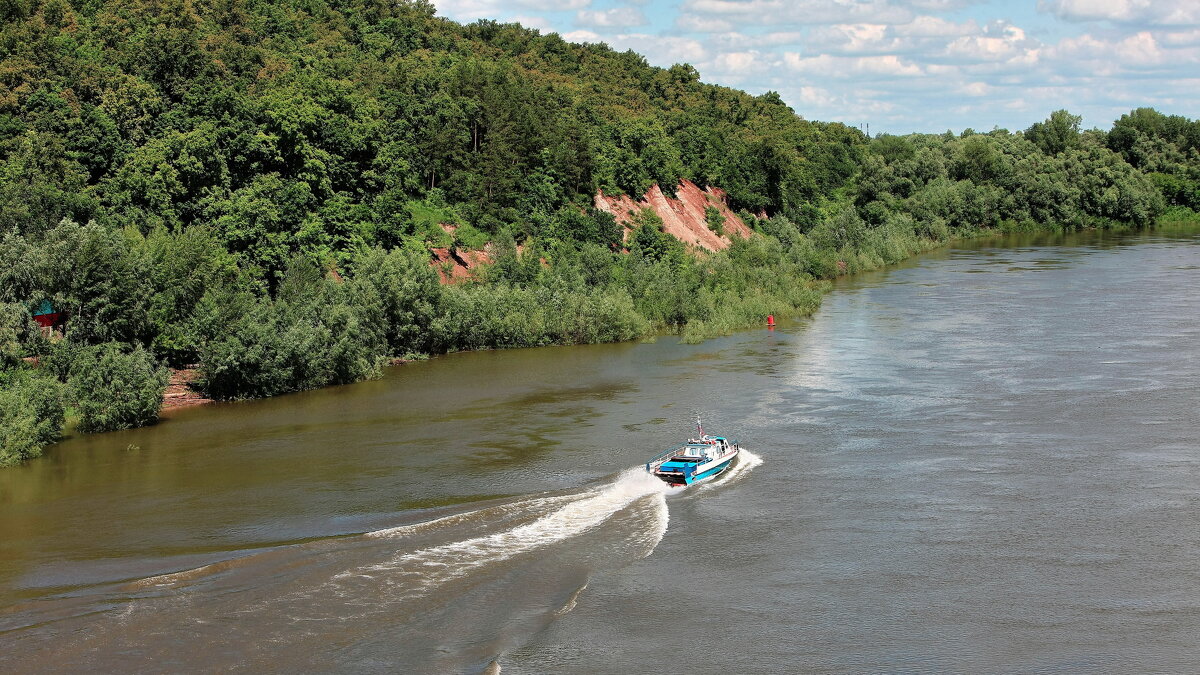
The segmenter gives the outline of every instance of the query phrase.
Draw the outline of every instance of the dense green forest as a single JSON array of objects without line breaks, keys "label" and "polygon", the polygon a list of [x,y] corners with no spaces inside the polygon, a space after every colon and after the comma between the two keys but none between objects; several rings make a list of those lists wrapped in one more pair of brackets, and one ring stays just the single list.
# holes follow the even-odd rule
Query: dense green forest
[{"label": "dense green forest", "polygon": [[[804,120],[772,92],[760,96],[702,83],[692,66],[650,67],[643,57],[486,20],[463,26],[436,16],[429,2],[368,0],[1,0],[0,13],[0,466],[36,456],[74,418],[82,432],[127,428],[156,420],[168,368],[199,363],[201,390],[218,400],[258,397],[372,377],[389,358],[467,349],[627,340],[668,329],[692,341],[760,322],[766,314],[805,313],[818,306],[822,279],[894,262],[957,237],[992,231],[1151,225],[1164,216],[1193,220],[1200,205],[1200,122],[1141,108],[1119,118],[1109,131],[1080,131],[1080,119],[1062,110],[1024,131],[875,137],[845,125]],[[690,251],[666,234],[653,211],[642,212],[627,242],[612,216],[591,206],[596,190],[639,197],[655,183],[669,192],[683,179],[721,188],[756,235],[720,252]],[[445,286],[430,262],[430,247],[477,248],[490,241],[493,261],[472,283]],[[32,315],[47,304],[67,318],[61,335],[38,329]]]}]

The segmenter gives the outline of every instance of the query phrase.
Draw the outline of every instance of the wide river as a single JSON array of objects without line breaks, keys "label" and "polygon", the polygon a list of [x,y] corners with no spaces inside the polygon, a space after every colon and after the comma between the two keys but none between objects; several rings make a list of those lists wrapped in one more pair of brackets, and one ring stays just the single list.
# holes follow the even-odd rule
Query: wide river
[{"label": "wide river", "polygon": [[[0,672],[260,672],[749,673],[919,671],[1000,672],[1198,672],[1200,664],[1200,236],[1161,232],[968,243],[920,257],[898,268],[841,281],[812,318],[691,346],[676,341],[460,354],[390,369],[382,380],[266,400],[176,411],[151,429],[70,438],[27,466],[0,471]],[[697,413],[709,432],[737,437],[748,450],[738,466],[713,483],[670,493],[636,469],[654,453],[687,437]]]}]

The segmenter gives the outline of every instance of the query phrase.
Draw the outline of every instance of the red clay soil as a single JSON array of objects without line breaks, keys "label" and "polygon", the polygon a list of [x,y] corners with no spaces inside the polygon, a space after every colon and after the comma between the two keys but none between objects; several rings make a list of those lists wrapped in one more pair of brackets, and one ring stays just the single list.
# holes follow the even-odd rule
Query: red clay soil
[{"label": "red clay soil", "polygon": [[459,283],[473,278],[478,267],[491,262],[490,250],[490,244],[483,250],[460,250],[456,248],[435,248],[431,249],[432,258],[430,264],[437,269],[442,283],[447,284]]},{"label": "red clay soil", "polygon": [[[482,250],[466,250],[455,247],[449,248],[432,248],[430,265],[437,267],[441,284],[455,284],[475,278],[475,272],[478,267],[492,262],[490,252],[492,247],[489,242]],[[458,225],[442,223],[438,226],[452,237],[458,229]]]},{"label": "red clay soil", "polygon": [[165,410],[209,403],[213,400],[206,398],[191,386],[199,377],[199,372],[193,368],[171,369],[169,382],[164,394],[161,410]]},{"label": "red clay soil", "polygon": [[[727,206],[725,191],[712,187],[702,190],[690,181],[683,180],[676,189],[676,198],[666,197],[657,184],[653,186],[640,201],[635,202],[628,196],[607,196],[600,192],[594,198],[595,208],[611,213],[625,229],[625,237],[631,232],[634,218],[637,212],[647,207],[652,208],[663,221],[664,231],[689,245],[713,251],[725,249],[731,245],[731,235],[749,239],[751,231]],[[708,228],[705,212],[707,206],[716,207],[725,218],[724,236],[720,236]]]},{"label": "red clay soil", "polygon": [[[692,182],[685,180],[676,188],[676,197],[667,197],[656,184],[637,203],[628,196],[607,196],[600,192],[593,198],[596,208],[612,214],[618,223],[625,228],[624,237],[628,238],[633,226],[634,214],[647,207],[652,208],[663,221],[664,231],[692,247],[713,251],[727,249],[731,244],[731,235],[749,239],[751,231],[728,207],[725,191],[712,187],[702,190]],[[455,248],[432,248],[430,265],[435,267],[443,284],[459,283],[475,278],[478,267],[492,262],[490,244],[482,250],[466,250]],[[708,206],[716,207],[725,219],[723,237],[708,228],[705,211]],[[457,226],[443,224],[442,229],[452,235]]]}]

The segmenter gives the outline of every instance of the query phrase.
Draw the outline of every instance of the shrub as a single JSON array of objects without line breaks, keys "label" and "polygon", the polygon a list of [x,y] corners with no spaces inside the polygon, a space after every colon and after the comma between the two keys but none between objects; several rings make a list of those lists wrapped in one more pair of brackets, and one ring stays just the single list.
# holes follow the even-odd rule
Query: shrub
[{"label": "shrub", "polygon": [[381,304],[383,329],[391,354],[398,356],[430,350],[429,327],[437,313],[442,300],[442,291],[436,271],[428,263],[427,257],[411,251],[395,250],[386,253],[380,249],[370,249],[360,255],[355,262],[356,272],[352,283],[364,293],[374,293]]},{"label": "shrub", "polygon": [[254,299],[244,294],[220,290],[209,293],[201,303],[202,321],[200,354],[201,390],[214,399],[239,399],[263,397],[335,384],[349,383],[377,375],[388,345],[384,335],[384,312],[377,294],[362,286],[343,286],[320,278],[308,289],[299,289],[284,300]]},{"label": "shrub", "polygon": [[60,434],[64,419],[61,384],[52,379],[21,374],[15,377],[9,386],[0,388],[0,466],[10,466],[41,455],[43,446],[55,441]]},{"label": "shrub", "polygon": [[68,381],[68,398],[79,410],[80,417],[79,430],[86,432],[94,432],[133,428],[150,424],[157,420],[168,378],[166,369],[157,364],[150,353],[138,345],[131,351],[125,351],[119,343],[106,343],[80,350],[70,368],[71,375]]},{"label": "shrub", "polygon": [[705,218],[708,228],[719,236],[724,236],[724,229],[725,219],[719,209],[709,204],[705,209]]}]

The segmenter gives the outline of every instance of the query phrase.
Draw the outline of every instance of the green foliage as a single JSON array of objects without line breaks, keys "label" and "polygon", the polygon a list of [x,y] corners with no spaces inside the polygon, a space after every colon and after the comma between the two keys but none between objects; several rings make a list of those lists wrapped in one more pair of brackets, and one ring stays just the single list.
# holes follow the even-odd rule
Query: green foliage
[{"label": "green foliage", "polygon": [[151,295],[149,310],[154,336],[151,342],[152,351],[171,365],[177,367],[195,363],[198,359],[198,348],[193,322],[197,305],[207,289],[215,285],[232,282],[239,276],[235,260],[220,243],[209,228],[195,225],[173,235],[158,228],[139,243],[147,255],[150,280],[156,292]]},{"label": "green foliage", "polygon": [[634,220],[634,230],[630,238],[630,248],[631,252],[655,261],[661,261],[666,257],[671,248],[679,245],[678,241],[663,232],[663,223],[660,217],[650,208],[645,208],[637,214]]},{"label": "green foliage", "polygon": [[724,236],[724,232],[725,218],[719,209],[709,204],[705,209],[705,220],[708,228],[719,236]]},{"label": "green foliage", "polygon": [[875,227],[899,212],[911,216],[924,237],[940,240],[942,227],[961,234],[998,226],[1002,223],[1035,223],[1046,229],[1069,229],[1123,222],[1141,226],[1152,224],[1165,206],[1163,195],[1177,203],[1185,202],[1188,191],[1187,179],[1150,179],[1104,146],[1104,137],[1096,132],[1078,133],[1078,117],[1060,110],[1019,136],[1000,131],[984,135],[965,132],[961,138],[911,135],[903,140],[916,150],[912,154],[895,150],[896,141],[889,140],[877,151],[874,145],[889,137],[874,140],[856,185],[855,203],[863,219]]},{"label": "green foliage", "polygon": [[469,224],[465,224],[458,227],[454,233],[454,243],[457,249],[479,250],[484,248],[490,239],[487,234],[474,227]]},{"label": "green foliage", "polygon": [[0,372],[17,367],[25,353],[27,346],[36,342],[37,331],[28,306],[20,303],[0,302]]},{"label": "green foliage", "polygon": [[146,259],[126,233],[94,223],[81,225],[66,219],[43,235],[34,249],[32,263],[37,297],[52,299],[55,307],[71,316],[68,330],[72,340],[80,343],[97,344],[109,341],[144,344],[150,338],[152,330],[149,312],[149,301],[153,292]]},{"label": "green foliage", "polygon": [[417,228],[426,229],[442,225],[456,225],[463,221],[456,212],[445,204],[444,199],[440,190],[433,190],[437,197],[426,200],[409,202],[406,207],[412,217],[412,221]]},{"label": "green foliage", "polygon": [[1077,146],[1079,142],[1079,130],[1082,120],[1081,116],[1071,115],[1067,110],[1057,110],[1046,121],[1033,124],[1025,133],[1025,138],[1037,145],[1042,152],[1048,155],[1057,155],[1069,149]]},{"label": "green foliage", "polygon": [[611,194],[626,194],[639,199],[651,186],[656,184],[665,189],[673,189],[684,171],[677,146],[671,142],[663,128],[653,120],[643,119],[632,119],[613,122],[601,128],[596,135],[596,184],[605,192]]},{"label": "green foliage", "polygon": [[79,430],[86,432],[93,432],[132,428],[152,423],[157,419],[168,377],[166,370],[157,364],[149,352],[139,346],[129,350],[120,344],[111,342],[84,348],[77,353],[70,367],[70,376],[67,383],[67,397],[80,412]]},{"label": "green foliage", "polygon": [[62,387],[58,382],[49,378],[21,374],[8,374],[5,384],[0,387],[0,467],[15,465],[32,458],[40,456],[43,447],[57,439],[61,431],[65,414],[62,398]]},{"label": "green foliage", "polygon": [[523,347],[553,344],[571,344],[630,340],[645,334],[649,328],[648,322],[638,314],[628,293],[617,289],[591,289],[580,292],[558,285],[525,288],[504,283],[448,288],[445,297],[445,313],[435,322],[434,330],[438,350],[475,349],[494,347]]},{"label": "green foliage", "polygon": [[430,351],[433,347],[430,326],[439,313],[442,302],[443,290],[439,283],[437,274],[424,257],[410,251],[396,250],[386,252],[380,249],[371,249],[361,254],[355,262],[356,273],[352,283],[360,290],[359,295],[379,303],[382,313],[381,320],[390,354],[399,356]]},{"label": "green foliage", "polygon": [[[377,375],[386,352],[385,317],[386,306],[377,288],[369,283],[342,284],[323,278],[308,261],[294,258],[275,301],[229,287],[212,288],[200,301],[198,329],[201,379],[200,388],[215,399],[237,399],[263,397],[329,385],[347,383]],[[402,326],[392,330],[399,340],[410,335]],[[391,298],[402,307],[408,298]]]},{"label": "green foliage", "polygon": [[[690,65],[654,69],[639,55],[488,20],[463,26],[438,17],[430,2],[322,3],[56,2],[9,2],[0,13],[0,368],[6,458],[27,458],[57,433],[52,375],[67,381],[88,429],[120,428],[154,420],[163,364],[199,364],[206,392],[220,399],[263,396],[371,377],[387,357],[459,349],[624,340],[665,328],[693,341],[760,322],[765,314],[811,311],[822,279],[887,264],[955,237],[996,229],[1100,227],[1192,218],[1200,207],[1200,122],[1142,107],[1120,118],[1109,132],[1079,130],[1079,118],[1061,110],[1025,131],[868,137],[845,124],[804,121],[774,91],[757,96],[703,83]],[[597,190],[639,197],[656,185],[669,194],[682,178],[720,189],[758,234],[719,253],[688,252],[651,210],[636,214],[629,240],[612,215],[589,207]],[[482,249],[487,244],[494,263],[473,282],[442,288],[428,248]],[[67,316],[66,338],[49,340],[30,327],[28,310],[46,299]],[[709,207],[705,223],[722,235],[720,210]],[[36,378],[19,359],[43,356]]]}]

